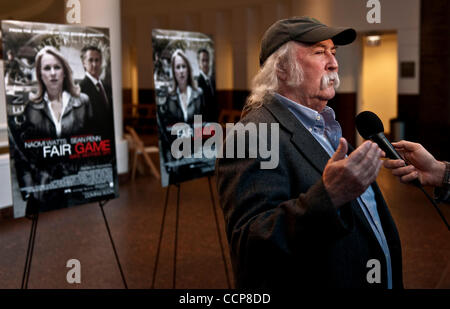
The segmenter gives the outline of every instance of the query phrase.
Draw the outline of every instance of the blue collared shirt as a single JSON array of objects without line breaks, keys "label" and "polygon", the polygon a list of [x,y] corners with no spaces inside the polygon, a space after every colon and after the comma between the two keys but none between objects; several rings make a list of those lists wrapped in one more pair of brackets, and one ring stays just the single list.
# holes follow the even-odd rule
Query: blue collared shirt
[{"label": "blue collared shirt", "polygon": [[[320,113],[314,110],[293,101],[277,93],[274,95],[286,105],[289,110],[314,137],[331,157],[335,152],[339,144],[339,141],[342,135],[342,131],[340,125],[335,119],[335,114],[333,109],[327,106]],[[381,224],[377,209],[374,190],[370,186],[362,195],[356,198],[377,239],[384,253],[386,259],[387,271],[388,289],[392,289],[392,276],[391,261],[389,249]]]}]

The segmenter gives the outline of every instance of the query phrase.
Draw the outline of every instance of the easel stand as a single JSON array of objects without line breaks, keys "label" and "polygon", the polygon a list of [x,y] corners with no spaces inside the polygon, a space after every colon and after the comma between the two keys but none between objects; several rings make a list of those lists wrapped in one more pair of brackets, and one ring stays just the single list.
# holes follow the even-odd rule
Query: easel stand
[{"label": "easel stand", "polygon": [[[153,271],[153,275],[151,287],[153,290],[155,287],[155,283],[157,272],[157,268],[159,261],[162,239],[164,232],[165,222],[168,205],[168,201],[170,189],[171,185],[169,185],[166,191],[166,195],[160,229],[159,239],[157,249]],[[215,217],[216,229],[218,237],[221,250],[222,258],[226,275],[228,288],[231,288],[231,284],[228,271],[222,240],[220,229],[212,187],[211,180],[210,176],[208,176],[208,180],[214,216]],[[172,288],[175,289],[176,287],[177,254],[177,250],[179,217],[180,195],[180,184],[173,185],[177,188],[177,202],[176,206],[175,229],[174,248],[173,269]]]},{"label": "easel stand", "polygon": [[227,266],[225,254],[225,250],[223,246],[218,217],[216,209],[215,201],[211,182],[211,178],[212,177],[208,176],[209,189],[210,189],[212,205],[214,215],[216,224],[216,228],[220,246],[221,250],[222,258],[224,265],[225,272],[227,280],[227,286],[229,290],[231,288],[231,284]]},{"label": "easel stand", "polygon": [[[22,282],[21,289],[28,289],[28,283],[30,274],[34,248],[37,225],[39,216],[39,212],[35,214],[32,214],[27,217],[32,220],[30,235],[28,245],[27,253],[24,270]],[[125,288],[128,289],[128,288],[122,268],[120,262],[113,239],[110,230],[109,226],[103,207],[109,200],[105,201],[100,201],[99,204],[104,220],[111,243],[123,282]]]},{"label": "easel stand", "polygon": [[[163,214],[161,223],[158,243],[154,266],[153,271],[153,275],[152,280],[151,289],[154,289],[156,277],[158,263],[160,254],[162,239],[164,233],[165,221],[167,210],[169,194],[171,185],[169,185],[166,190],[166,196],[163,210]],[[172,287],[175,288],[176,265],[176,256],[177,238],[178,218],[179,198],[180,188],[180,184],[176,184],[177,190],[177,215],[176,222],[175,243],[174,266],[173,264],[174,273],[172,281]]]},{"label": "easel stand", "polygon": [[26,258],[23,275],[21,289],[27,289],[28,285],[29,277],[31,266],[35,241],[35,238],[37,226],[39,215],[39,213],[37,213],[29,216],[29,217],[32,221],[29,240],[28,245]]},{"label": "easel stand", "polygon": [[129,289],[128,288],[126,281],[121,265],[116,249],[113,238],[112,237],[106,215],[105,214],[103,207],[109,200],[105,201],[101,201],[99,202],[99,206],[101,210],[108,233],[111,243],[115,256],[121,276],[125,289]]}]

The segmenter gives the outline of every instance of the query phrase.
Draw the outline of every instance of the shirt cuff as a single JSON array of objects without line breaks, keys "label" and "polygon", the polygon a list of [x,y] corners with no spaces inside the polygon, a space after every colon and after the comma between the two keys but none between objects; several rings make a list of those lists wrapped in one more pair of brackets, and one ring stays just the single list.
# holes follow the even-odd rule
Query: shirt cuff
[{"label": "shirt cuff", "polygon": [[443,202],[450,203],[450,163],[445,161],[446,167],[442,185],[443,186],[435,188],[434,195],[436,201],[439,202]]}]

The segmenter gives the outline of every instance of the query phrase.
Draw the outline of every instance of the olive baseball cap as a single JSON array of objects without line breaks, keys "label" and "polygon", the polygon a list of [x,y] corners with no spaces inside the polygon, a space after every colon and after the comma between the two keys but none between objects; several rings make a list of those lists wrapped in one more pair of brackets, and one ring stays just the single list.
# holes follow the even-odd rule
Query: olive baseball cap
[{"label": "olive baseball cap", "polygon": [[329,27],[314,18],[303,16],[305,17],[294,17],[277,21],[266,31],[262,39],[260,55],[260,66],[262,66],[266,59],[280,47],[288,41],[294,41],[313,44],[325,40],[332,39],[335,45],[344,45],[352,43],[356,37],[356,32],[353,28],[337,27]]}]

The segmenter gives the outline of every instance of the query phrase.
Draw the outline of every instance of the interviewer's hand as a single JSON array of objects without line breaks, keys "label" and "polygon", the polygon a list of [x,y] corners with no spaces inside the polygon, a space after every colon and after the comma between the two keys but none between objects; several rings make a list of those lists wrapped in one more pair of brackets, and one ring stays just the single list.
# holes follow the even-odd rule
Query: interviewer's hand
[{"label": "interviewer's hand", "polygon": [[371,183],[375,181],[382,164],[381,158],[385,155],[378,145],[369,141],[365,142],[351,153],[347,158],[345,157],[348,148],[346,139],[341,138],[339,146],[335,153],[330,159],[324,169],[323,178],[324,185],[334,205],[338,208],[348,202],[356,198],[366,191]]},{"label": "interviewer's hand", "polygon": [[418,178],[422,185],[429,185],[437,187],[442,185],[442,183],[445,171],[445,163],[438,161],[420,144],[407,141],[402,141],[392,144],[397,151],[401,154],[410,165],[405,166],[405,161],[401,160],[386,160],[384,163],[384,167],[391,169],[393,175],[399,177],[400,181],[404,183],[408,183],[417,178]]}]

